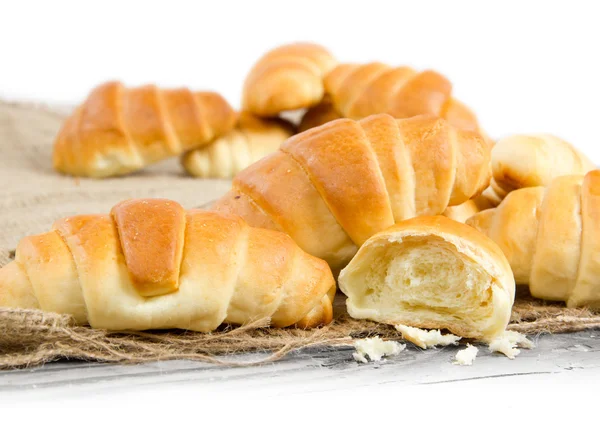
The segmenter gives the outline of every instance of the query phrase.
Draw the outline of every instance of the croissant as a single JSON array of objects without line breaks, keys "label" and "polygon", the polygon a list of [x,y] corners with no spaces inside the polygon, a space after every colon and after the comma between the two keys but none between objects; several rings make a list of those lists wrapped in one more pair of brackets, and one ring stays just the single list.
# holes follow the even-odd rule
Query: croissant
[{"label": "croissant", "polygon": [[480,211],[477,205],[473,199],[471,199],[457,206],[451,206],[447,208],[442,214],[442,215],[455,221],[463,223],[469,218],[475,214]]},{"label": "croissant", "polygon": [[110,215],[75,216],[57,221],[50,232],[25,238],[18,244],[15,261],[0,269],[0,306],[35,309],[70,314],[80,323],[111,330],[178,328],[207,332],[215,329],[222,323],[242,324],[254,319],[269,318],[275,327],[291,326],[310,327],[330,322],[332,318],[331,300],[335,291],[335,281],[326,263],[301,251],[287,235],[269,230],[252,228],[236,216],[198,210],[186,211],[174,201],[155,199],[137,199],[123,202],[113,208]]},{"label": "croissant", "polygon": [[303,132],[312,128],[320,126],[329,122],[343,117],[335,108],[329,99],[324,99],[322,102],[315,106],[308,109],[302,117],[298,128],[299,132]]},{"label": "croissant", "polygon": [[446,119],[452,125],[460,129],[479,131],[478,121],[473,113],[463,104],[451,96],[452,86],[447,78],[432,70],[418,72],[409,67],[400,67],[394,68],[382,63],[376,62],[361,65],[353,64],[340,64],[325,76],[325,89],[339,113],[346,118],[358,119],[379,113],[387,113],[397,118],[405,118],[423,114],[432,115]]},{"label": "croissant", "polygon": [[554,178],[565,175],[583,175],[595,168],[594,164],[583,154],[567,142],[549,134],[532,134],[530,135],[515,135],[499,140],[492,149],[492,169],[493,177],[490,187],[490,194],[486,196],[497,204],[511,191],[520,188],[550,185]]},{"label": "croissant", "polygon": [[152,85],[128,89],[118,82],[108,82],[94,89],[83,104],[66,120],[55,141],[53,160],[55,169],[66,174],[99,178],[126,174],[169,157],[178,155],[188,150],[204,145],[230,130],[235,124],[236,115],[230,106],[220,95],[210,92],[192,92],[186,89],[161,90]]},{"label": "croissant", "polygon": [[190,175],[205,178],[230,178],[246,167],[267,155],[277,150],[282,143],[295,133],[294,128],[289,122],[281,119],[268,119],[256,117],[248,113],[242,112],[235,128],[209,145],[189,151],[182,156],[182,165]]},{"label": "croissant", "polygon": [[275,48],[264,55],[252,68],[244,83],[242,102],[243,109],[260,116],[274,116],[283,111],[310,107],[320,102],[324,95],[323,76],[335,66],[336,61],[328,51],[320,45],[309,43],[294,43]]},{"label": "croissant", "polygon": [[517,283],[528,284],[532,296],[544,299],[567,302],[570,307],[583,306],[600,307],[600,220],[600,170],[594,170],[585,175],[569,175],[555,178],[548,187],[524,188],[510,192],[497,208],[484,211],[472,216],[466,223],[484,233],[496,242],[505,254],[511,266]]},{"label": "croissant", "polygon": [[482,339],[488,341],[504,332],[509,321],[515,292],[515,282],[508,261],[495,243],[470,227],[441,216],[414,218],[400,223],[373,236],[363,245],[349,264],[341,271],[338,281],[341,289],[347,296],[348,313],[354,318],[367,319],[394,325],[399,324],[422,328],[446,329],[459,336]]},{"label": "croissant", "polygon": [[475,197],[457,206],[448,206],[442,215],[459,222],[464,223],[468,218],[481,211],[496,207],[488,198],[484,197],[485,190],[481,195]]},{"label": "croissant", "polygon": [[237,175],[230,191],[213,206],[216,210],[238,214],[254,226],[280,230],[290,235],[304,251],[327,261],[334,270],[344,266],[369,237],[399,221],[416,216],[441,214],[449,205],[458,205],[479,194],[490,183],[489,146],[478,133],[455,129],[442,119],[431,117],[420,117],[398,120],[381,113],[359,121],[340,119],[296,135],[284,142],[279,151],[260,160]]}]

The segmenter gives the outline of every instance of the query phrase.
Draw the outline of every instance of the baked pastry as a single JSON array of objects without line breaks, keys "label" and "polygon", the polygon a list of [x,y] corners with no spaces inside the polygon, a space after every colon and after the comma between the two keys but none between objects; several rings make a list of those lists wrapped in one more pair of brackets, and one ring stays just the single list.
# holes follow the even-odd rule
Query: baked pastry
[{"label": "baked pastry", "polygon": [[298,128],[299,132],[303,132],[312,128],[320,126],[329,122],[343,117],[334,107],[329,99],[325,98],[322,102],[315,106],[308,109],[303,115]]},{"label": "baked pastry", "polygon": [[264,55],[252,68],[244,83],[242,102],[242,109],[259,116],[275,116],[284,111],[310,107],[319,103],[324,95],[323,76],[335,66],[336,62],[332,55],[322,46],[311,43],[292,43],[275,48]]},{"label": "baked pastry", "polygon": [[505,196],[506,196],[507,192],[500,190],[496,183],[495,183],[493,177],[490,182],[490,186],[483,191],[480,197],[486,200],[488,204],[490,204],[493,208],[499,205]]},{"label": "baked pastry", "polygon": [[456,206],[450,206],[441,214],[451,219],[463,223],[469,218],[480,211],[495,207],[489,200],[482,195],[480,195],[461,204]]},{"label": "baked pastry", "polygon": [[231,178],[244,168],[278,149],[281,144],[295,133],[294,125],[282,119],[275,119],[259,118],[247,112],[242,112],[239,117],[238,122],[235,128],[212,143],[197,149],[189,151],[182,156],[182,165],[190,175],[204,178]]},{"label": "baked pastry", "polygon": [[397,118],[405,118],[420,115],[432,115],[446,119],[452,125],[460,129],[480,131],[476,116],[463,104],[451,96],[452,86],[447,78],[432,70],[418,72],[409,67],[400,67],[394,68],[378,62],[363,64],[340,64],[325,76],[325,89],[339,113],[347,118],[358,119],[379,113],[387,113]]},{"label": "baked pastry", "polygon": [[231,190],[213,205],[217,210],[241,215],[250,225],[284,231],[294,239],[304,251],[327,261],[334,270],[344,266],[369,237],[399,221],[416,216],[441,214],[449,205],[458,205],[479,194],[490,183],[489,146],[478,133],[455,129],[442,119],[430,117],[417,117],[399,120],[381,113],[359,121],[340,119],[296,135],[284,142],[278,151],[253,164],[235,177]]},{"label": "baked pastry", "polygon": [[550,185],[554,178],[565,175],[583,175],[596,168],[588,158],[569,143],[552,135],[544,134],[532,134],[530,135],[515,135],[499,140],[492,149],[492,165],[493,179],[490,186],[490,194],[486,196],[497,205],[499,200],[503,200],[510,191],[521,188]]},{"label": "baked pastry", "polygon": [[223,97],[213,92],[192,92],[186,89],[161,90],[152,85],[128,89],[118,82],[108,82],[94,89],[83,104],[66,120],[55,141],[53,157],[54,169],[67,174],[100,178],[126,174],[172,156],[176,156],[188,150],[204,145],[233,128],[237,115]]},{"label": "baked pastry", "polygon": [[468,226],[440,216],[414,218],[395,225],[371,237],[359,250],[348,266],[341,271],[338,281],[340,288],[347,296],[347,310],[352,317],[396,325],[400,324],[412,327],[438,329],[446,329],[459,336],[490,341],[504,332],[509,321],[515,292],[515,282],[509,264],[502,252],[493,241]]},{"label": "baked pastry", "polygon": [[498,244],[505,254],[512,268],[517,283],[528,284],[532,296],[548,300],[565,301],[569,307],[583,306],[600,307],[600,223],[598,219],[600,212],[600,170],[594,170],[585,175],[573,175],[556,177],[548,187],[524,188],[510,192],[497,208],[484,211],[472,216],[466,223],[486,234]]},{"label": "baked pastry", "polygon": [[18,244],[15,261],[0,269],[0,306],[35,309],[70,314],[81,324],[89,323],[92,327],[112,330],[178,328],[207,332],[215,329],[222,323],[240,324],[268,317],[276,328],[289,326],[310,327],[330,322],[332,318],[332,300],[335,289],[334,279],[326,263],[302,252],[286,234],[249,227],[240,217],[198,210],[185,211],[177,202],[158,199],[135,199],[116,204],[109,215],[76,216],[57,221],[50,232],[25,238]]},{"label": "baked pastry", "polygon": [[473,199],[471,199],[457,206],[451,206],[447,208],[442,214],[442,215],[447,217],[458,222],[463,223],[469,218],[480,211],[477,205]]}]

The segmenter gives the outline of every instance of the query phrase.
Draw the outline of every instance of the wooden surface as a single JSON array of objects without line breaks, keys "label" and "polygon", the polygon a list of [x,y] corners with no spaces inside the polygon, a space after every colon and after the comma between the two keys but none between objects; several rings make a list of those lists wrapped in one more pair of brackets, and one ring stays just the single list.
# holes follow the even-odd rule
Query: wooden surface
[{"label": "wooden surface", "polygon": [[[458,347],[450,347],[423,351],[410,344],[405,351],[380,363],[360,364],[353,360],[351,348],[305,350],[293,354],[278,362],[259,366],[232,368],[187,361],[172,361],[133,365],[117,365],[76,362],[57,362],[38,368],[15,371],[0,372],[0,399],[9,394],[66,396],[89,393],[97,394],[152,387],[156,389],[184,384],[206,390],[225,391],[243,386],[266,395],[290,394],[393,384],[398,385],[440,385],[465,381],[522,383],[534,381],[554,383],[558,380],[577,381],[583,380],[597,382],[600,377],[600,329],[570,334],[533,336],[536,349],[524,350],[514,361],[498,354],[490,354],[486,347],[481,347],[477,358],[472,366],[459,366],[451,364]],[[263,355],[251,354],[240,358],[251,360]]]}]

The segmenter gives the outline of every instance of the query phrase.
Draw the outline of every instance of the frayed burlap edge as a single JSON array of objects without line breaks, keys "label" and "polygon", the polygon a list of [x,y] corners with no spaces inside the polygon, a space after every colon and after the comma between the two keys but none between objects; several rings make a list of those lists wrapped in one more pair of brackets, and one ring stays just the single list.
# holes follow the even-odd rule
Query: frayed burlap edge
[{"label": "frayed burlap edge", "polygon": [[[352,339],[376,335],[386,339],[401,339],[398,333],[393,327],[383,324],[350,318],[345,311],[343,298],[337,298],[336,303],[336,313],[334,321],[330,325],[313,330],[277,329],[268,328],[265,322],[257,322],[238,327],[226,327],[212,333],[198,333],[181,331],[141,332],[111,332],[75,325],[70,316],[33,310],[0,308],[0,369],[29,367],[60,359],[73,359],[106,362],[133,363],[175,359],[189,359],[230,366],[254,365],[279,360],[292,351],[309,347],[351,345]],[[558,333],[571,332],[600,327],[600,315],[585,309],[565,308],[563,304],[543,302],[532,298],[521,288],[514,309],[509,329],[530,335],[542,333]],[[222,356],[259,351],[265,355],[249,362],[235,361]]]}]

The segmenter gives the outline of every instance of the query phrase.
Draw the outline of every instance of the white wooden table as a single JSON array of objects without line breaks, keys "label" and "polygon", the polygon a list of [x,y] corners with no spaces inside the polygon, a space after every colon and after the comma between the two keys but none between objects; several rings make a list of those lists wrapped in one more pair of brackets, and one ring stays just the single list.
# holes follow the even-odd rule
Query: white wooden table
[{"label": "white wooden table", "polygon": [[[162,388],[166,386],[193,385],[195,389],[223,392],[242,387],[251,388],[254,393],[267,395],[296,394],[389,385],[420,385],[437,386],[460,382],[500,383],[549,382],[563,381],[572,382],[585,381],[600,382],[600,329],[575,333],[532,336],[536,348],[524,351],[513,361],[499,354],[491,354],[486,347],[481,347],[477,358],[472,366],[454,366],[451,361],[459,348],[453,347],[423,350],[409,344],[405,351],[380,363],[360,364],[353,360],[351,348],[327,348],[304,350],[289,355],[281,361],[258,366],[231,368],[190,361],[170,361],[133,365],[118,365],[80,362],[56,362],[37,368],[0,372],[0,400],[7,395],[15,396],[74,395],[111,393],[136,389]],[[251,360],[264,355],[248,354],[237,358]]]}]

